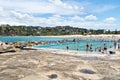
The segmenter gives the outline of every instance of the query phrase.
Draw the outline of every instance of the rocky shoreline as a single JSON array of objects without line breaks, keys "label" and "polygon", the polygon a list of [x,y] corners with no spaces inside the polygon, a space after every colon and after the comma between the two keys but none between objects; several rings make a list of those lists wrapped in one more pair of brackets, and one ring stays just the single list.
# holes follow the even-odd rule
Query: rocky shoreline
[{"label": "rocky shoreline", "polygon": [[[50,50],[44,50],[40,49],[42,50],[20,50],[16,52],[11,52],[4,54],[0,54],[0,80],[39,80],[78,80],[119,80],[120,78],[120,53],[112,55],[106,56],[100,57],[102,56],[96,56],[98,57],[92,56],[94,57],[86,56],[76,56],[64,54],[60,54],[54,53]],[[90,58],[96,58],[94,59],[88,59]]]}]

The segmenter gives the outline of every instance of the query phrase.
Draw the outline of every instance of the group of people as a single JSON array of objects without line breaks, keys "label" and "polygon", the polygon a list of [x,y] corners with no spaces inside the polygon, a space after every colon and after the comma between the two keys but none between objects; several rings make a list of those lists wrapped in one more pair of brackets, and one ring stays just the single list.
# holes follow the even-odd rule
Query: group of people
[{"label": "group of people", "polygon": [[89,45],[87,42],[86,47],[86,51],[91,51],[92,52],[93,51],[92,46],[92,44]]},{"label": "group of people", "polygon": [[[107,47],[106,43],[104,43],[104,47],[99,47],[95,48],[94,52],[95,51],[96,53],[96,51],[104,53],[107,53]],[[86,51],[91,51],[92,52],[93,51],[92,44],[89,45],[87,42],[86,47]],[[117,43],[117,41],[114,41],[114,49],[116,49],[120,50],[120,43]],[[112,48],[112,46],[109,47]]]},{"label": "group of people", "polygon": [[[107,53],[108,46],[107,46],[105,42],[103,45],[103,47],[98,47],[94,48],[92,44],[88,44],[87,42],[86,47],[86,51],[94,52],[93,51],[97,52],[95,51],[103,53]],[[116,42],[118,41],[113,41],[113,45],[114,47],[113,48],[116,49],[120,50],[120,43]],[[69,50],[69,46],[67,44],[66,49]],[[111,46],[108,47],[111,48],[113,47]],[[77,50],[78,50],[78,49],[77,48]]]},{"label": "group of people", "polygon": [[[97,51],[99,52],[105,52],[103,53],[107,52],[107,48],[106,44],[104,44],[104,48],[103,49],[100,47],[95,48],[95,51],[99,50]],[[86,47],[86,51],[91,51],[92,52],[93,51],[92,44],[89,45],[87,42]]]},{"label": "group of people", "polygon": [[[119,42],[117,46],[117,41],[114,41],[114,49],[116,49],[120,50],[120,44]],[[117,47],[118,45],[118,49]]]}]

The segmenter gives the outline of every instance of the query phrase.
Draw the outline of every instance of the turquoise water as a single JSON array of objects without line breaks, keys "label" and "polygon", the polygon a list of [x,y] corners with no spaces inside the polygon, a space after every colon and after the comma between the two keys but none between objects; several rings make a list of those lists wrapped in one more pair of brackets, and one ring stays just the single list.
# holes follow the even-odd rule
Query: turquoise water
[{"label": "turquoise water", "polygon": [[[29,42],[27,41],[33,42],[46,41],[60,41],[64,39],[65,38],[59,37],[60,38],[56,37],[52,37],[38,36],[0,36],[0,41],[7,42],[15,42],[22,41]],[[72,38],[66,38],[70,40]]]},{"label": "turquoise water", "polygon": [[[51,43],[46,45],[40,46],[35,46],[32,48],[47,48],[58,49],[62,49],[66,50],[68,48],[66,48],[68,45],[69,49],[70,50],[74,50],[85,51],[86,49],[86,45],[88,42],[89,45],[92,44],[92,50],[96,50],[95,49],[100,47],[103,48],[104,46],[104,42],[106,44],[107,48],[110,48],[110,46],[113,47],[113,42],[109,40],[103,40],[101,41],[96,39],[92,40],[83,38],[78,41],[74,42],[72,42],[73,38],[69,38],[57,37],[52,37],[38,36],[0,36],[0,41],[7,42],[15,42],[22,41],[29,42],[27,41],[31,42],[35,42],[46,41]],[[64,43],[58,44],[57,45],[56,41],[61,41],[66,39],[70,41]]]},{"label": "turquoise water", "polygon": [[84,51],[86,50],[86,45],[88,42],[89,45],[92,44],[92,50],[95,51],[95,49],[99,49],[101,47],[103,50],[104,46],[105,43],[108,49],[111,47],[113,47],[113,42],[109,41],[104,41],[100,42],[102,41],[88,40],[81,40],[83,41],[75,42],[69,42],[58,44],[51,44],[40,46],[35,46],[32,48],[39,48],[37,49],[42,48],[47,48],[58,49],[62,49],[66,50],[68,45],[69,49],[69,50],[73,50]]}]

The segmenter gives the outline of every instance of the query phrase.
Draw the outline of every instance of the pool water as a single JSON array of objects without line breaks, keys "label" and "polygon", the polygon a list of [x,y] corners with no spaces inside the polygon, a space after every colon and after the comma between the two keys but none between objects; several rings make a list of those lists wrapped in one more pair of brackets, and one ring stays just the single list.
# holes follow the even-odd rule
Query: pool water
[{"label": "pool water", "polygon": [[36,49],[43,48],[47,48],[58,49],[62,49],[66,50],[68,45],[68,49],[71,50],[85,51],[86,51],[86,44],[88,43],[90,46],[92,43],[92,50],[94,51],[99,48],[101,47],[103,50],[104,46],[105,43],[108,49],[112,47],[113,47],[113,42],[109,41],[104,41],[100,42],[102,41],[89,40],[85,41],[87,40],[81,40],[83,41],[73,42],[67,42],[59,44],[55,43],[45,45],[39,46],[35,46],[32,48],[38,48]]}]

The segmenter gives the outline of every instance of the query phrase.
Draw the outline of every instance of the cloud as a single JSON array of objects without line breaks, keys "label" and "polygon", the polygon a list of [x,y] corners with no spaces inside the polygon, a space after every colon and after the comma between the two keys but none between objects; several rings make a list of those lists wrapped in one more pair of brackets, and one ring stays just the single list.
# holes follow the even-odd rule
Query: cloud
[{"label": "cloud", "polygon": [[[0,5],[4,7],[9,10],[13,10],[25,13],[36,14],[54,14],[67,15],[80,14],[84,14],[84,12],[82,12],[83,7],[82,9],[81,8],[79,8],[80,7],[76,5],[72,5],[67,3],[60,0],[24,0],[26,1],[20,0],[13,0],[11,4],[11,1],[9,0],[1,0],[0,3]],[[82,10],[80,11],[80,9]],[[3,4],[4,3],[6,4]]]},{"label": "cloud", "polygon": [[[0,14],[0,24],[4,24],[17,25],[33,25],[46,27],[47,26],[51,27],[60,25],[63,26],[67,25],[79,27],[84,28],[92,28],[97,29],[101,28],[105,29],[109,29],[114,27],[118,25],[114,23],[99,22],[93,21],[97,19],[96,18],[94,15],[89,15],[84,17],[84,16],[81,17],[77,15],[73,16],[64,17],[64,16],[57,14],[51,16],[44,18],[46,17],[34,17],[34,16],[27,13],[24,13],[12,10],[11,11],[7,11],[3,9]],[[114,19],[115,18],[110,18],[112,17],[108,18],[105,20],[113,21]]]},{"label": "cloud", "polygon": [[74,16],[70,18],[70,20],[75,21],[80,21],[78,22],[84,21],[84,18],[78,16]]},{"label": "cloud", "polygon": [[108,17],[110,18],[107,18],[103,21],[108,22],[112,22],[116,21],[116,18],[112,17]]},{"label": "cloud", "polygon": [[21,19],[25,19],[32,18],[30,15],[23,13],[25,14],[18,12],[14,11],[10,11],[12,17],[13,17],[17,18],[21,20]]},{"label": "cloud", "polygon": [[0,7],[0,12],[4,10],[2,9],[4,8]]},{"label": "cloud", "polygon": [[83,22],[88,21],[93,21],[97,20],[97,17],[93,15],[88,15],[84,17],[76,16],[74,16],[70,18],[71,20],[76,21],[82,22],[85,21]]},{"label": "cloud", "polygon": [[97,20],[97,17],[93,15],[89,15],[84,18],[87,20]]},{"label": "cloud", "polygon": [[74,5],[76,6],[69,5],[71,4],[64,3],[60,0],[48,0],[51,2],[56,5],[66,9],[73,9],[77,10],[78,8],[78,6]]},{"label": "cloud", "polygon": [[51,27],[60,25],[63,26],[67,25],[74,26],[82,28],[88,28],[101,29],[99,28],[104,29],[109,29],[114,27],[118,25],[117,24],[102,22],[96,22],[92,21],[92,22],[88,20],[87,22],[85,19],[85,17],[81,17],[76,15],[77,16],[68,17],[66,18],[60,15],[56,14],[57,15],[53,15],[51,16],[46,18],[42,17],[35,17],[26,13],[23,13],[15,11],[10,11],[8,12],[7,10],[7,12],[3,10],[5,14],[6,13],[7,13],[5,17],[4,15],[2,18],[0,16],[0,24],[4,24],[17,25],[34,25],[39,26],[37,25],[41,26],[46,27],[46,26]]},{"label": "cloud", "polygon": [[17,25],[26,25],[30,24],[30,22],[34,23],[35,21],[34,22],[35,18],[34,17],[26,13],[23,13],[11,10],[12,11],[6,11],[4,8],[0,13],[0,24],[4,24]]},{"label": "cloud", "polygon": [[93,21],[88,21],[90,20],[87,21],[83,18],[85,17],[76,16],[78,15],[66,18],[61,17],[63,16],[57,15],[53,15],[53,16],[49,18],[45,18],[43,25],[44,24],[47,26],[51,25],[52,26],[58,26],[59,25],[64,26],[68,25],[76,27],[84,28],[93,29],[113,29],[113,26],[115,29],[118,25],[114,23],[99,22]]},{"label": "cloud", "polygon": [[109,23],[97,22],[91,22],[87,21],[83,22],[78,22],[71,21],[67,22],[63,22],[62,26],[63,25],[68,25],[81,28],[94,29],[113,29],[111,30],[118,28],[119,25],[114,23],[113,25],[113,23]]},{"label": "cloud", "polygon": [[67,15],[80,14],[84,14],[83,9],[85,8],[83,7],[78,7],[80,6],[73,4],[75,5],[68,3],[64,2],[61,0],[49,0],[50,3],[52,3],[52,6],[53,4],[56,9],[55,15],[56,13],[62,15]]},{"label": "cloud", "polygon": [[[67,15],[81,15],[93,12],[102,12],[110,10],[115,8],[118,6],[110,5],[111,4],[107,5],[101,5],[97,4],[99,5],[92,4],[92,2],[83,1],[71,0],[12,0],[12,3],[11,0],[0,0],[0,5],[8,10],[13,10],[25,13],[34,14],[52,14]],[[3,4],[4,3],[6,4]]]}]

